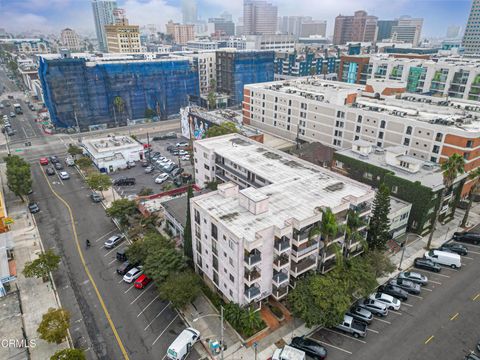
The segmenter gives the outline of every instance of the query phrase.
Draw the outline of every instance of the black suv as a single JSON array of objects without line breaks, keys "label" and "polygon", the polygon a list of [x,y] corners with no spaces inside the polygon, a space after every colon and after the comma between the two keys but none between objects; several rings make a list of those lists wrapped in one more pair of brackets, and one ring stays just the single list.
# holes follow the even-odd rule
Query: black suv
[{"label": "black suv", "polygon": [[136,178],[118,178],[120,179],[116,179],[113,183],[113,185],[118,186],[128,186],[135,185],[136,180],[134,179]]},{"label": "black suv", "polygon": [[313,358],[322,360],[326,358],[327,354],[327,350],[321,345],[315,341],[308,338],[302,337],[294,337],[291,342],[290,346],[296,348],[305,352],[305,354]]},{"label": "black suv", "polygon": [[450,252],[455,253],[464,256],[468,255],[468,249],[464,245],[457,243],[452,243],[445,243],[437,250]]},{"label": "black suv", "polygon": [[408,292],[402,289],[397,286],[390,284],[385,284],[387,285],[380,286],[378,289],[379,292],[387,294],[392,296],[400,300],[405,301],[408,299]]},{"label": "black suv", "polygon": [[435,272],[437,272],[437,273],[441,271],[441,267],[430,259],[420,258],[416,258],[414,261],[414,265],[416,268],[423,269]]},{"label": "black suv", "polygon": [[453,240],[461,242],[471,243],[475,245],[479,245],[480,243],[480,233],[468,232],[455,232],[453,236]]}]

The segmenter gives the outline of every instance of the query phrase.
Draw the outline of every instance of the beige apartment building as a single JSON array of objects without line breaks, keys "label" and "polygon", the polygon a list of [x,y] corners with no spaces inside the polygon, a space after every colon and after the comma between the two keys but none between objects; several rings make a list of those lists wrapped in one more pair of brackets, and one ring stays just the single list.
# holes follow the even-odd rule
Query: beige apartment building
[{"label": "beige apartment building", "polygon": [[175,23],[170,20],[166,25],[166,30],[167,34],[172,35],[173,39],[175,43],[180,44],[186,45],[190,41],[194,40],[195,37],[194,32],[194,24],[183,24]]},{"label": "beige apartment building", "polygon": [[130,25],[126,24],[105,25],[106,36],[107,44],[107,48],[109,53],[138,53],[142,52],[140,38],[139,25]]}]

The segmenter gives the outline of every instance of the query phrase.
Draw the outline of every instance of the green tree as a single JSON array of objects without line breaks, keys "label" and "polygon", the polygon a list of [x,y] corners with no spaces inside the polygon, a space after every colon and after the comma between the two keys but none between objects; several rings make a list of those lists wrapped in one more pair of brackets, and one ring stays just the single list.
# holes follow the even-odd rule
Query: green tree
[{"label": "green tree", "polygon": [[148,196],[153,194],[154,193],[152,188],[146,187],[142,187],[138,194],[140,196]]},{"label": "green tree", "polygon": [[40,338],[46,341],[51,343],[55,343],[59,344],[63,342],[67,335],[67,331],[69,327],[70,315],[68,311],[64,309],[60,308],[56,309],[50,308],[47,313],[42,316],[42,320],[37,330],[40,335]]},{"label": "green tree", "polygon": [[185,269],[186,265],[184,257],[178,252],[176,250],[172,243],[169,243],[168,246],[163,247],[154,252],[149,252],[144,263],[144,270],[147,275],[158,283],[162,282],[172,273],[176,271],[181,271]]},{"label": "green tree", "polygon": [[209,137],[214,137],[232,133],[238,133],[238,128],[237,130],[236,124],[230,121],[226,121],[219,125],[212,125],[206,132],[206,137],[211,138]]},{"label": "green tree", "polygon": [[85,360],[86,358],[83,350],[79,349],[65,349],[57,351],[51,358],[50,356],[50,360]]},{"label": "green tree", "polygon": [[131,200],[125,199],[120,199],[112,202],[110,207],[105,210],[108,216],[118,219],[121,225],[125,226],[129,224],[128,218],[133,215],[138,211],[136,202]]},{"label": "green tree", "polygon": [[251,308],[243,308],[235,303],[231,302],[224,305],[224,316],[226,321],[227,321],[238,331],[246,338],[250,337],[260,330],[265,326],[258,312]]},{"label": "green tree", "polygon": [[68,149],[67,151],[69,155],[71,155],[75,160],[77,157],[77,155],[81,155],[83,154],[83,150],[79,147],[73,144],[69,144]]},{"label": "green tree", "polygon": [[155,111],[153,109],[149,108],[148,107],[145,111],[145,115],[144,113],[145,118],[150,119],[151,119],[155,116],[157,115]]},{"label": "green tree", "polygon": [[390,240],[390,222],[388,218],[388,215],[390,211],[390,192],[388,188],[385,184],[381,184],[376,194],[373,204],[373,209],[372,216],[370,220],[369,229],[367,237],[367,241],[369,249],[373,250],[377,249],[384,250],[388,241]]},{"label": "green tree", "polygon": [[389,256],[385,252],[378,250],[369,250],[361,256],[370,266],[375,278],[380,278],[385,276],[390,273],[392,273],[395,269],[395,265],[391,261]]},{"label": "green tree", "polygon": [[61,257],[55,253],[51,248],[43,253],[40,254],[38,258],[30,262],[26,262],[23,272],[23,276],[28,277],[43,278],[43,279],[47,278],[49,273],[57,269],[59,265]]},{"label": "green tree", "polygon": [[113,100],[115,124],[118,126],[118,123],[116,118],[116,114],[117,112],[121,115],[124,113],[125,109],[125,103],[121,96],[115,96],[115,97]]},{"label": "green tree", "polygon": [[91,159],[88,157],[82,157],[80,158],[75,160],[75,163],[80,169],[85,171],[86,170],[91,167],[92,167],[93,163]]},{"label": "green tree", "polygon": [[327,253],[327,248],[330,242],[331,238],[337,235],[339,228],[335,215],[330,208],[325,208],[327,209],[323,210],[321,223],[320,224],[320,231],[323,237],[324,246],[322,250],[322,262],[319,266],[323,266]]},{"label": "green tree", "polygon": [[213,191],[216,190],[217,190],[218,184],[219,183],[215,180],[208,182],[205,184],[205,187]]},{"label": "green tree", "polygon": [[211,110],[216,108],[216,104],[217,98],[216,92],[214,90],[210,90],[207,97],[208,105],[208,109]]},{"label": "green tree", "polygon": [[469,215],[472,205],[475,194],[477,191],[480,181],[480,168],[477,168],[473,170],[468,174],[468,179],[473,182],[469,192],[468,197],[468,201],[467,208],[466,208],[464,216],[461,223],[461,227],[465,227],[467,223]]},{"label": "green tree", "polygon": [[18,65],[14,60],[10,60],[7,64],[7,67],[10,71],[15,72],[18,70]]},{"label": "green tree", "polygon": [[105,191],[109,189],[112,185],[112,181],[110,177],[106,174],[96,172],[92,172],[91,174],[87,176],[86,181],[88,185],[92,190],[101,192],[103,198],[103,191]]},{"label": "green tree", "polygon": [[188,261],[189,265],[193,265],[193,251],[192,244],[191,221],[190,202],[193,195],[193,189],[191,185],[188,188],[187,197],[186,222],[184,230],[184,234],[183,239],[184,241],[183,246],[184,250],[184,254]]},{"label": "green tree", "polygon": [[447,193],[451,188],[458,175],[464,173],[465,160],[462,156],[457,153],[454,153],[444,162],[441,165],[443,180],[444,189],[441,191],[441,195],[439,205],[433,220],[431,231],[429,235],[428,241],[426,246],[427,250],[430,249],[432,239],[436,228],[436,224],[440,215],[443,205],[444,200]]},{"label": "green tree", "polygon": [[179,272],[171,273],[166,280],[159,285],[159,292],[162,299],[170,301],[175,308],[184,309],[187,305],[195,300],[201,291],[200,280],[196,274],[189,270],[186,271],[178,273]]},{"label": "green tree", "polygon": [[169,246],[169,241],[162,235],[155,231],[150,231],[141,239],[139,239],[131,244],[127,249],[126,254],[127,257],[131,263],[144,263],[149,253],[155,252],[159,249],[163,247]]},{"label": "green tree", "polygon": [[171,190],[175,188],[175,185],[173,184],[174,183],[168,182],[163,185],[163,191],[167,191]]},{"label": "green tree", "polygon": [[17,196],[24,200],[24,198],[32,188],[32,184],[30,164],[20,157],[16,155],[12,155],[4,158],[7,168],[6,172],[8,188]]}]

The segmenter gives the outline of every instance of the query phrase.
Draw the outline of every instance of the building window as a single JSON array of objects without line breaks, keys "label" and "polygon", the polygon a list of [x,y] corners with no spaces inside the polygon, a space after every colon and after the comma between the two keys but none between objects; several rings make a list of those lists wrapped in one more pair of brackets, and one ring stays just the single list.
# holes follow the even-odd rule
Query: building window
[{"label": "building window", "polygon": [[408,146],[409,146],[410,142],[410,139],[409,138],[405,138],[403,144],[403,145]]},{"label": "building window", "polygon": [[380,128],[384,129],[386,124],[385,120],[382,120],[380,123]]},{"label": "building window", "polygon": [[439,153],[439,149],[440,149],[438,145],[434,145],[432,151],[433,153],[437,154]]},{"label": "building window", "polygon": [[378,135],[378,137],[379,139],[383,139],[384,134],[381,130]]},{"label": "building window", "polygon": [[468,148],[472,148],[473,146],[473,142],[472,140],[468,140],[466,144],[467,149]]},{"label": "building window", "polygon": [[235,280],[233,275],[231,274],[230,273],[229,278],[232,283],[234,283],[234,279]]},{"label": "building window", "polygon": [[210,167],[208,165],[204,164],[204,168],[207,170],[210,170]]},{"label": "building window", "polygon": [[198,224],[200,224],[201,220],[200,219],[200,215],[199,211],[195,209],[194,212],[195,222]]},{"label": "building window", "polygon": [[392,186],[392,193],[397,194],[398,192],[398,186]]},{"label": "building window", "polygon": [[341,111],[337,111],[337,118],[344,118],[345,116],[345,112]]},{"label": "building window", "polygon": [[359,136],[357,135],[355,135],[354,140],[359,140]]},{"label": "building window", "polygon": [[441,142],[443,138],[443,134],[441,133],[437,133],[436,136],[435,141],[440,142]]},{"label": "building window", "polygon": [[217,240],[218,234],[217,226],[216,225],[212,223],[211,226],[211,236],[216,240]]},{"label": "building window", "polygon": [[466,161],[467,159],[468,161],[470,154],[469,152],[465,152],[463,155],[463,157]]},{"label": "building window", "polygon": [[363,119],[362,115],[358,115],[357,120],[358,123],[362,123],[362,119]]},{"label": "building window", "polygon": [[377,147],[380,147],[381,148],[383,144],[381,143],[383,142],[377,142]]},{"label": "building window", "polygon": [[413,134],[412,133],[412,127],[410,126],[408,126],[406,130],[406,134],[409,135]]},{"label": "building window", "polygon": [[430,159],[430,161],[436,163],[437,162],[437,158],[432,156]]},{"label": "building window", "polygon": [[361,127],[360,126],[356,126],[356,132],[359,133],[361,132]]},{"label": "building window", "polygon": [[229,245],[230,249],[234,250],[235,248],[234,242],[231,240],[229,240]]}]

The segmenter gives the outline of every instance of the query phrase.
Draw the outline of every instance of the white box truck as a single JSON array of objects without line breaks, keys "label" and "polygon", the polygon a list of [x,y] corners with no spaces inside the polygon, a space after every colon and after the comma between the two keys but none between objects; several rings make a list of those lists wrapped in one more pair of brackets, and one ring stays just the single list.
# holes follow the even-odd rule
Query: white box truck
[{"label": "white box truck", "polygon": [[167,351],[166,357],[171,360],[184,360],[187,356],[191,350],[193,346],[200,338],[200,333],[198,330],[191,328],[187,328],[183,330],[169,347]]},{"label": "white box truck", "polygon": [[304,351],[295,348],[287,345],[286,345],[281,349],[276,349],[273,354],[271,360],[306,360],[306,356]]},{"label": "white box truck", "polygon": [[453,253],[437,250],[431,250],[427,252],[426,252],[424,256],[427,259],[429,259],[436,263],[447,266],[449,266],[454,269],[459,268],[461,268],[461,256],[455,253]]}]

